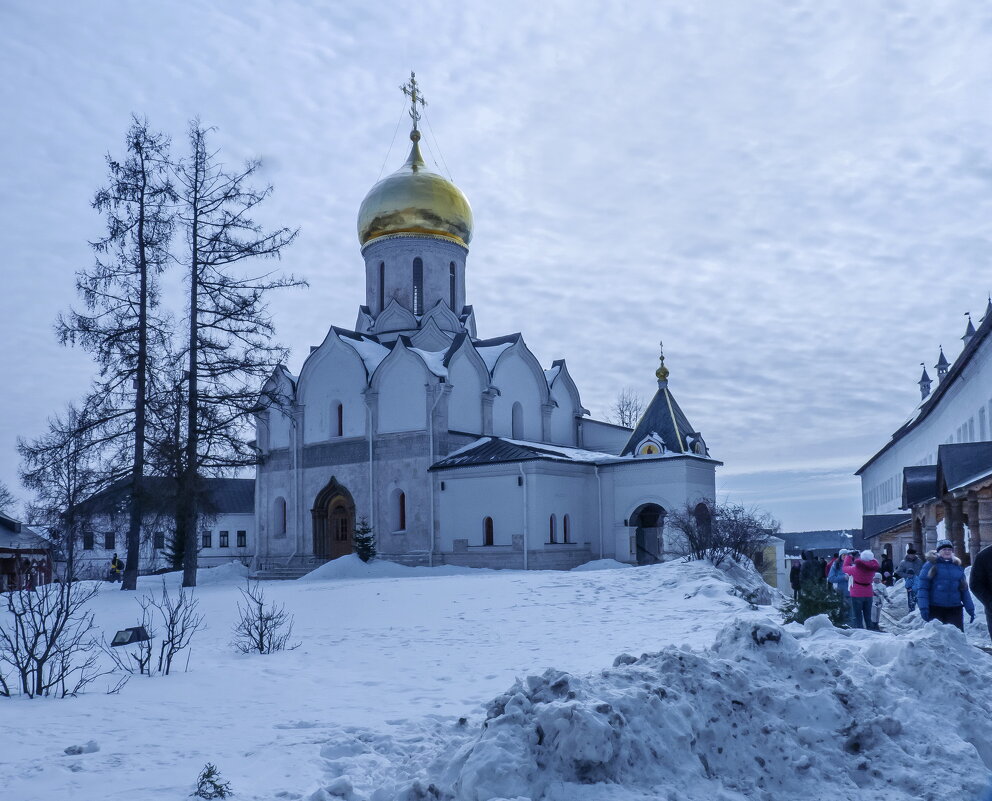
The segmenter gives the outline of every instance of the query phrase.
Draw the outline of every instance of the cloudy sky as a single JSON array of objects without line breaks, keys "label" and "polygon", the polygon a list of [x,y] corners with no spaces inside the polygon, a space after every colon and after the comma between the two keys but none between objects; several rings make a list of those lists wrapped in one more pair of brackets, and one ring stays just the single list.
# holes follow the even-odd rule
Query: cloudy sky
[{"label": "cloudy sky", "polygon": [[659,338],[664,340],[672,391],[724,466],[717,475],[722,496],[761,505],[791,530],[860,524],[859,484],[851,474],[884,443],[918,401],[919,362],[934,363],[941,343],[952,360],[960,350],[967,310],[981,317],[992,282],[992,2],[927,0],[866,4],[817,0],[727,2],[291,2],[59,2],[5,0],[0,7],[0,255],[0,479],[18,491],[16,437],[41,434],[47,417],[84,392],[93,370],[86,354],[58,346],[52,328],[56,314],[74,304],[73,273],[93,260],[88,244],[103,230],[89,200],[105,179],[105,153],[119,152],[131,112],[142,114],[181,144],[186,123],[194,115],[218,129],[214,140],[231,164],[258,154],[276,193],[268,205],[270,221],[302,228],[282,265],[311,284],[272,303],[280,339],[293,348],[292,370],[332,324],[352,328],[365,288],[354,218],[366,190],[405,158],[407,128],[399,86],[415,68],[428,100],[427,152],[470,198],[477,222],[469,260],[468,301],[475,305],[481,337],[520,331],[544,364],[565,357],[587,407],[600,417],[623,386],[651,397]]}]

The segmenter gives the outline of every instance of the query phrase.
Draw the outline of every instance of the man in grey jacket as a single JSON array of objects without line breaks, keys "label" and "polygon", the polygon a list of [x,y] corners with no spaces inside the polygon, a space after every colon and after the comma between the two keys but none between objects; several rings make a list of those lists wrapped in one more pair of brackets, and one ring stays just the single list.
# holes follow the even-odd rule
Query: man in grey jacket
[{"label": "man in grey jacket", "polygon": [[894,572],[894,576],[898,579],[904,579],[907,595],[907,599],[909,611],[912,612],[916,606],[916,596],[915,583],[924,563],[918,556],[912,545],[907,551],[906,557],[901,561]]}]

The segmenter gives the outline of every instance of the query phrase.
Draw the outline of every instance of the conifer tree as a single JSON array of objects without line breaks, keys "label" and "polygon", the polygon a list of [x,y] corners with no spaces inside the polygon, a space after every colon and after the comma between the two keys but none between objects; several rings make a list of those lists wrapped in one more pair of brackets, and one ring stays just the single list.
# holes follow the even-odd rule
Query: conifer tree
[{"label": "conifer tree", "polygon": [[179,215],[186,241],[187,303],[185,395],[186,401],[176,522],[177,539],[183,539],[183,586],[196,586],[196,523],[202,504],[202,477],[254,464],[257,458],[244,436],[249,415],[258,408],[260,384],[287,355],[286,350],[270,340],[275,331],[266,304],[273,289],[304,285],[303,281],[248,269],[255,260],[277,257],[295,238],[298,231],[283,227],[268,231],[251,216],[272,191],[271,185],[259,190],[251,185],[261,164],[252,160],[237,171],[227,171],[207,143],[209,130],[194,119],[189,128],[190,154],[176,169],[180,203]]},{"label": "conifer tree", "polygon": [[63,343],[79,344],[93,354],[101,369],[96,394],[98,405],[107,410],[102,423],[102,438],[118,447],[119,463],[126,468],[130,481],[129,516],[126,565],[122,589],[136,589],[143,505],[142,499],[145,468],[149,382],[157,349],[169,336],[164,321],[154,315],[158,302],[158,276],[167,265],[174,222],[174,191],[170,178],[169,139],[149,129],[148,121],[134,117],[126,138],[126,155],[121,161],[108,156],[108,185],[97,192],[92,205],[106,218],[106,236],[92,244],[97,257],[93,266],[77,273],[77,287],[85,307],[60,317],[56,328]]},{"label": "conifer tree", "polygon": [[353,543],[354,553],[364,562],[368,562],[376,558],[377,552],[373,530],[369,525],[367,519],[363,517],[358,522],[355,528]]}]

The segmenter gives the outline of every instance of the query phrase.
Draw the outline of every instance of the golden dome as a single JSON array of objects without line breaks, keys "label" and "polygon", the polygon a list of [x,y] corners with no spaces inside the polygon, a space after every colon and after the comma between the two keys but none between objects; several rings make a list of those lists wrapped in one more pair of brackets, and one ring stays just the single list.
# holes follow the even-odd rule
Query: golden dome
[{"label": "golden dome", "polygon": [[445,237],[467,247],[471,239],[473,220],[471,208],[466,197],[453,183],[427,169],[419,148],[420,132],[415,130],[410,134],[413,144],[409,157],[402,167],[373,186],[361,204],[358,216],[358,235],[362,245],[376,238],[398,234],[425,234]]}]

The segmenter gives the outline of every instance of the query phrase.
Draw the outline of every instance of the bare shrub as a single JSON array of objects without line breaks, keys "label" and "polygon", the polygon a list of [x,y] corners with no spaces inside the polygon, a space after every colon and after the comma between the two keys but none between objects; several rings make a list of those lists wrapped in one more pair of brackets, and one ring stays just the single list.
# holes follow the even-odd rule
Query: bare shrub
[{"label": "bare shrub", "polygon": [[289,646],[294,620],[293,616],[286,612],[284,605],[278,607],[273,603],[266,607],[264,593],[259,582],[248,580],[246,589],[240,590],[245,604],[237,603],[240,618],[234,629],[235,636],[232,645],[241,653],[256,653],[265,654],[298,647],[299,643]]},{"label": "bare shrub", "polygon": [[738,560],[745,558],[753,560],[766,546],[770,537],[779,530],[779,524],[766,513],[754,507],[725,503],[719,504],[705,503],[690,504],[670,514],[665,522],[672,532],[671,541],[675,549],[690,559],[708,560],[717,567],[728,558]]},{"label": "bare shrub", "polygon": [[[156,674],[169,675],[175,656],[188,647],[194,634],[204,627],[204,617],[197,612],[198,602],[191,591],[181,589],[177,595],[170,595],[164,579],[160,596],[144,596],[136,600],[141,609],[141,624],[149,636],[148,640],[136,643],[134,650],[126,651],[105,645],[104,649],[119,670],[151,676]],[[155,640],[158,630],[153,627],[156,619],[160,622],[163,634],[157,645],[157,661],[153,662],[156,652]]]},{"label": "bare shrub", "polygon": [[99,644],[94,635],[93,613],[87,608],[90,600],[100,591],[97,583],[81,583],[68,580],[41,586],[34,590],[21,590],[5,593],[2,601],[5,612],[0,618],[0,696],[10,696],[15,689],[29,697],[54,695],[60,697],[75,695],[104,673],[98,669]]}]

